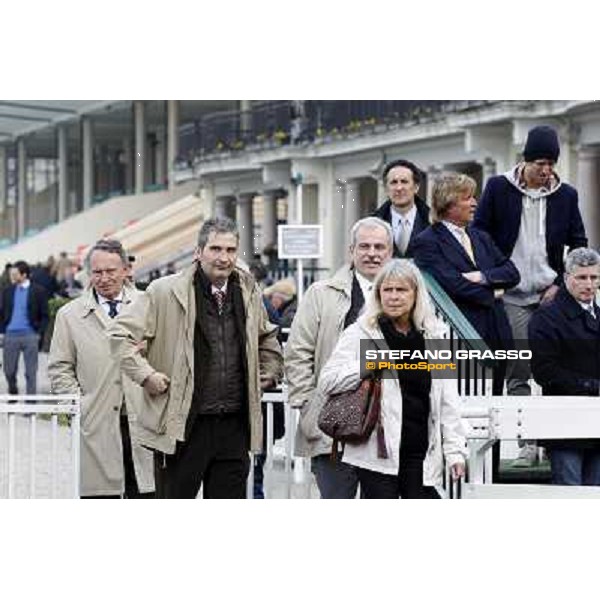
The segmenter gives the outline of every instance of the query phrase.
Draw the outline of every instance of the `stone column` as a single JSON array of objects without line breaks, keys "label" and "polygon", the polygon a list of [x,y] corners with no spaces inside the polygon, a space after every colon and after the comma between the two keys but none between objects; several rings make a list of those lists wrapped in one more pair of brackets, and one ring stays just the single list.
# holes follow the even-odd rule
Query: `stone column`
[{"label": "stone column", "polygon": [[432,203],[432,193],[436,178],[441,174],[443,170],[441,167],[435,165],[433,166],[429,166],[426,173],[427,178],[427,182],[426,201],[430,207]]},{"label": "stone column", "polygon": [[262,193],[263,203],[262,243],[262,249],[269,245],[277,243],[277,200],[282,194],[281,190],[270,190]]},{"label": "stone column", "polygon": [[578,153],[577,184],[579,195],[580,208],[584,225],[586,229],[589,247],[593,248],[597,250],[600,248],[600,205],[598,201],[600,193],[600,179],[599,164],[600,148],[589,146],[579,148]]},{"label": "stone column", "polygon": [[344,258],[346,257],[351,240],[350,237],[350,231],[355,222],[361,218],[361,207],[360,186],[361,180],[357,178],[351,179],[345,181],[345,190],[344,207],[345,217],[343,243]]},{"label": "stone column", "polygon": [[253,216],[253,199],[256,193],[237,194],[236,213],[236,218],[240,237],[239,252],[239,257],[248,264],[252,260],[254,253],[254,239]]},{"label": "stone column", "polygon": [[68,147],[67,130],[66,126],[60,126],[57,128],[58,144],[58,222],[64,220],[67,215],[68,189]]},{"label": "stone column", "polygon": [[25,232],[26,224],[27,198],[27,160],[25,140],[20,137],[17,142],[18,179],[18,193],[17,208],[16,231],[16,239],[22,238]]},{"label": "stone column", "polygon": [[226,195],[227,196],[220,196],[216,197],[215,202],[215,217],[227,217],[231,218],[231,207],[234,202],[234,197]]},{"label": "stone column", "polygon": [[134,193],[137,195],[143,193],[145,180],[145,154],[146,138],[145,115],[145,103],[142,101],[134,101],[134,118],[135,140],[134,162],[135,168],[135,174]]},{"label": "stone column", "polygon": [[130,195],[133,191],[134,185],[133,179],[134,165],[133,161],[132,144],[130,137],[124,137],[122,144],[123,151],[122,160],[124,167],[124,179],[125,193]]},{"label": "stone column", "polygon": [[240,134],[243,140],[251,131],[252,125],[251,100],[240,100]]},{"label": "stone column", "polygon": [[203,213],[204,220],[216,215],[216,204],[215,187],[213,181],[208,178],[201,178],[200,196],[204,208]]},{"label": "stone column", "polygon": [[156,175],[155,151],[156,143],[156,135],[154,131],[150,132],[147,131],[145,140],[144,169],[144,186],[152,185],[156,183],[155,175]]},{"label": "stone column", "polygon": [[161,125],[156,131],[156,144],[154,149],[155,155],[155,182],[163,186],[166,182],[165,165],[165,134],[164,129]]},{"label": "stone column", "polygon": [[179,139],[178,135],[179,119],[179,101],[170,99],[167,103],[167,164],[168,184],[169,190],[175,186],[174,169],[176,159],[179,152]]},{"label": "stone column", "polygon": [[92,200],[94,193],[94,166],[93,143],[93,136],[92,123],[89,117],[82,117],[82,146],[83,180],[83,211],[92,206]]},{"label": "stone column", "polygon": [[[330,269],[330,273],[334,273],[345,262],[346,252],[344,247],[346,218],[345,213],[346,208],[345,187],[344,183],[334,180],[329,186],[326,177],[323,181],[319,181],[319,205],[320,221],[323,225],[324,231],[324,251],[323,264]],[[331,190],[329,198],[326,193],[327,188]]]},{"label": "stone column", "polygon": [[7,209],[8,183],[8,164],[6,146],[0,146],[0,214],[4,215]]},{"label": "stone column", "polygon": [[482,184],[482,189],[485,189],[488,180],[492,177],[496,175],[497,171],[497,165],[496,161],[489,157],[486,157],[482,164],[482,173],[483,177]]},{"label": "stone column", "polygon": [[290,225],[295,224],[299,224],[297,220],[297,187],[294,183],[287,188],[287,219],[286,223]]}]

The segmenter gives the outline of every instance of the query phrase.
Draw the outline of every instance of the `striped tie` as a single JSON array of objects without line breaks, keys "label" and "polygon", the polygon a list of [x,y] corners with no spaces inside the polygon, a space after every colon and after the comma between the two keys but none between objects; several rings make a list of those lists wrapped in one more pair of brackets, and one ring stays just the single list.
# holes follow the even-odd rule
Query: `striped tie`
[{"label": "striped tie", "polygon": [[213,292],[214,297],[217,305],[219,315],[221,315],[223,311],[224,301],[225,297],[225,293],[223,290],[219,290],[215,289]]}]

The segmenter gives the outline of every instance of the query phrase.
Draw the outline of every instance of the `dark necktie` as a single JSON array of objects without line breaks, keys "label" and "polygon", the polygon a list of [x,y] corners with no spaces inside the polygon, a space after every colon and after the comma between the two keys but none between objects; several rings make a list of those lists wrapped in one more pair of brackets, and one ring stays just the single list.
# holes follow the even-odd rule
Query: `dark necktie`
[{"label": "dark necktie", "polygon": [[109,306],[109,311],[108,315],[111,319],[112,318],[116,317],[118,313],[117,308],[118,301],[114,300],[108,300],[107,302]]},{"label": "dark necktie", "polygon": [[225,298],[225,291],[216,289],[213,291],[213,295],[215,299],[217,306],[219,315],[221,315],[223,311],[224,302]]}]

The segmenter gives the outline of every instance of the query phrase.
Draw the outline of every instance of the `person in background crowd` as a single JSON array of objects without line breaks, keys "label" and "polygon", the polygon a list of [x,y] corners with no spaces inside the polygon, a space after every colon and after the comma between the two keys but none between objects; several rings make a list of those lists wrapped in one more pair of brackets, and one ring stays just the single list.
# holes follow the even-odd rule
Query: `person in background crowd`
[{"label": "person in background crowd", "polygon": [[[473,225],[489,234],[500,251],[512,261],[520,275],[520,283],[505,293],[504,302],[514,339],[519,349],[527,349],[527,333],[529,320],[536,309],[556,296],[564,272],[563,259],[566,248],[572,249],[587,246],[587,239],[578,204],[578,195],[576,189],[560,179],[555,169],[560,151],[558,136],[553,128],[546,126],[536,126],[529,131],[523,153],[523,160],[507,172],[489,179],[481,197]],[[529,361],[519,360],[508,363],[507,378],[508,395],[531,395]],[[531,466],[537,459],[537,448],[533,442],[521,442],[521,453],[512,466],[524,467]]]},{"label": "person in background crowd", "polygon": [[56,266],[56,277],[59,284],[69,277],[72,273],[73,264],[71,260],[65,251],[61,251]]},{"label": "person in background crowd", "polygon": [[0,278],[0,309],[1,307],[2,299],[2,295],[5,289],[11,286],[12,284],[10,276],[10,272],[12,267],[12,263],[6,263],[4,270]]},{"label": "person in background crowd", "polygon": [[111,353],[106,331],[112,320],[127,306],[133,303],[140,295],[127,279],[129,263],[126,253],[118,240],[105,239],[97,241],[86,257],[86,265],[90,278],[90,286],[81,296],[62,307],[57,313],[48,362],[48,371],[52,392],[56,394],[80,394],[82,398],[81,433],[81,493],[84,498],[149,498],[154,496],[153,453],[139,445],[137,416],[142,400],[142,390],[137,384],[121,373],[118,362]]},{"label": "person in background crowd", "polygon": [[17,377],[19,358],[22,352],[24,358],[25,366],[26,391],[27,395],[35,395],[37,391],[38,354],[41,341],[48,323],[48,299],[46,291],[43,287],[30,280],[30,266],[24,261],[17,261],[11,266],[10,275],[12,284],[3,290],[0,312],[0,333],[4,333],[3,360],[4,372],[8,386],[8,393],[12,395],[18,395]]},{"label": "person in background crowd", "polygon": [[[564,275],[565,285],[559,289],[552,301],[542,304],[531,316],[528,329],[532,356],[531,365],[535,381],[541,385],[543,395],[574,396],[592,396],[597,398],[600,393],[600,309],[596,301],[596,295],[600,282],[600,256],[596,251],[585,248],[578,248],[568,253]],[[542,444],[549,452],[553,483],[559,485],[589,485],[600,486],[600,439],[565,439],[561,440],[545,440]]]},{"label": "person in background crowd", "polygon": [[355,466],[331,460],[332,440],[320,431],[317,425],[318,415],[323,405],[324,399],[317,389],[319,375],[343,330],[356,321],[370,296],[375,276],[392,255],[393,243],[392,231],[389,224],[376,217],[367,217],[356,222],[351,229],[350,264],[344,266],[330,279],[317,282],[310,286],[303,298],[296,313],[285,349],[285,364],[290,406],[300,409],[299,426],[296,433],[296,455],[311,457],[311,465],[322,499],[351,499],[356,497],[358,486],[358,475]]},{"label": "person in background crowd", "polygon": [[[279,325],[280,329],[290,328],[297,310],[296,284],[293,279],[289,278],[279,281],[264,289],[263,294],[273,311],[276,321],[272,321]],[[287,335],[281,336],[280,341],[286,341]]]},{"label": "person in background crowd", "polygon": [[[263,297],[265,306],[270,322],[278,326],[278,340],[282,345],[287,339],[287,333],[281,332],[284,327],[290,328],[296,309],[295,294],[296,290],[294,281],[289,279],[280,281],[263,290]],[[262,406],[263,424],[263,451],[255,456],[254,469],[254,499],[264,499],[263,481],[264,483],[263,470],[266,459],[266,444],[271,442],[267,438],[267,408],[264,402]],[[285,433],[285,426],[284,407],[282,403],[273,403],[273,441],[280,439]],[[254,273],[262,274],[254,262],[249,269]],[[266,277],[266,268],[264,271]]]},{"label": "person in background crowd", "polygon": [[53,271],[53,265],[54,261],[53,257],[49,257],[49,258],[45,265],[38,263],[35,268],[32,269],[31,274],[31,280],[45,288],[48,298],[50,299],[57,295],[59,290],[59,286]]}]

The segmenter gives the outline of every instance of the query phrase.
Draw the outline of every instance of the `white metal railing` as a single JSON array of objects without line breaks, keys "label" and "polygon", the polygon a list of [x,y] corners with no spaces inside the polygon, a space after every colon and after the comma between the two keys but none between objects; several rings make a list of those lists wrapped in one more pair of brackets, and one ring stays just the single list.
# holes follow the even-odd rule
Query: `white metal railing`
[{"label": "white metal railing", "polygon": [[[0,497],[14,498],[20,496],[17,491],[24,489],[27,498],[48,497],[53,498],[60,497],[79,498],[80,466],[80,399],[78,395],[0,395],[0,452],[4,459],[0,463]],[[66,482],[60,480],[65,468],[70,474]],[[49,479],[49,482],[44,490],[40,489],[39,481]],[[59,423],[59,415],[67,415],[66,423]],[[61,464],[61,456],[67,454],[66,465]],[[50,465],[42,465],[42,459],[49,459]],[[28,466],[24,459],[29,456]],[[67,429],[70,435],[63,435]],[[49,423],[45,419],[41,417],[49,417]],[[60,487],[58,483],[67,483]]]},{"label": "white metal railing", "polygon": [[[275,449],[274,430],[274,404],[283,404],[285,430],[283,438],[284,458],[284,496],[288,499],[292,497],[294,439],[298,418],[297,411],[292,411],[287,401],[287,387],[285,383],[277,389],[263,394],[262,401],[266,406],[266,438],[265,442],[266,452],[266,460],[264,466],[264,481],[265,497],[272,492],[273,482]],[[253,498],[253,468],[251,468],[248,484],[248,498]]]},{"label": "white metal railing", "polygon": [[[460,482],[463,491],[457,493],[465,498],[600,498],[600,486],[574,486],[499,484],[492,482],[492,464],[490,449],[497,441],[506,440],[583,439],[600,438],[600,403],[598,397],[575,396],[535,396],[482,396],[469,398],[470,405],[463,408],[462,415],[470,425],[468,437],[470,453],[469,457],[468,482]],[[452,487],[453,497],[457,496]]]}]

